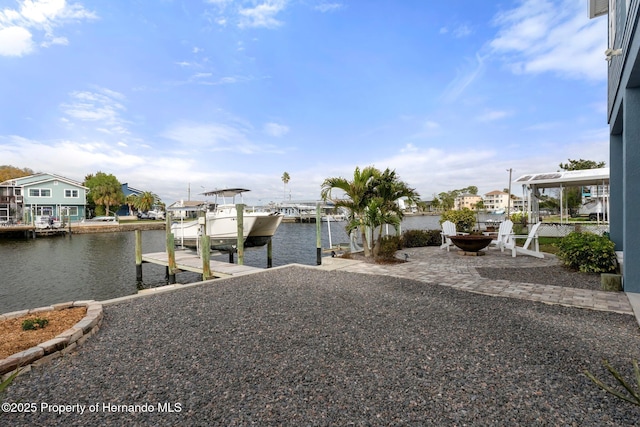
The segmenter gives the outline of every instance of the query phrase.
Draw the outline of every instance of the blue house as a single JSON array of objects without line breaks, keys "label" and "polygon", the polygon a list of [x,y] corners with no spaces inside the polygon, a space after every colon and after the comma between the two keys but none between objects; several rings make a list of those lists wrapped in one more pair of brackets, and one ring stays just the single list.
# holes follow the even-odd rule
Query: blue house
[{"label": "blue house", "polygon": [[[126,198],[132,194],[138,196],[143,193],[143,191],[132,187],[129,187],[128,183],[121,184],[123,195]],[[119,207],[115,214],[118,216],[126,216],[130,215],[129,205],[125,203],[125,204]]]},{"label": "blue house", "polygon": [[5,211],[1,206],[0,210],[14,221],[25,221],[29,222],[35,217],[44,215],[58,218],[69,217],[72,221],[84,219],[86,214],[86,196],[88,189],[80,183],[57,175],[45,173],[40,173],[32,175],[3,181],[0,186],[7,195],[8,206]]},{"label": "blue house", "polygon": [[640,257],[640,168],[640,55],[640,36],[637,31],[639,14],[640,0],[589,0],[589,17],[607,16],[609,21],[608,40],[608,48],[604,54],[608,71],[608,121],[610,128],[610,235],[619,253],[623,258],[623,283],[625,292],[640,293],[640,265],[637,261]]}]

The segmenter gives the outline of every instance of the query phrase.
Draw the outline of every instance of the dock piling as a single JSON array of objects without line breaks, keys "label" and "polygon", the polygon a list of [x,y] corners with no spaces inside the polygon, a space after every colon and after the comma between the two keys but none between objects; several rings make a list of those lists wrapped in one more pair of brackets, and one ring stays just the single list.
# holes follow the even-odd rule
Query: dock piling
[{"label": "dock piling", "polygon": [[237,243],[238,261],[238,265],[244,265],[244,235],[243,230],[244,226],[243,222],[244,210],[245,204],[236,204],[237,218]]},{"label": "dock piling", "polygon": [[317,260],[316,261],[317,265],[321,265],[322,263],[321,255],[322,251],[321,240],[321,210],[320,203],[317,203],[316,206],[316,256]]},{"label": "dock piling", "polygon": [[202,275],[202,280],[209,280],[212,276],[210,265],[210,254],[211,256],[210,247],[210,238],[206,233],[201,236],[202,246],[203,250],[201,251],[202,267],[203,268]]},{"label": "dock piling", "polygon": [[171,230],[171,215],[169,212],[166,216],[166,248],[168,257],[167,276],[169,284],[176,284],[176,268],[175,247],[174,236]]},{"label": "dock piling", "polygon": [[135,251],[136,273],[136,280],[137,284],[141,284],[143,280],[142,269],[142,239],[141,230],[135,230]]}]

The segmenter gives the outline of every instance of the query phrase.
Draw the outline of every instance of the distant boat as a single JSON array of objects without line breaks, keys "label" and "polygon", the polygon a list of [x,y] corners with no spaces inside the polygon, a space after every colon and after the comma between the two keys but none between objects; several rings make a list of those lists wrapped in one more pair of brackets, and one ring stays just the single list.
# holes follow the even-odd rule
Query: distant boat
[{"label": "distant boat", "polygon": [[108,216],[104,215],[106,216],[97,216],[89,219],[86,221],[93,222],[117,222],[117,218],[114,216]]},{"label": "distant boat", "polygon": [[43,229],[57,229],[62,227],[63,223],[59,220],[51,216],[47,215],[40,215],[42,216],[37,216],[34,222],[35,229],[45,230]]},{"label": "distant boat", "polygon": [[344,221],[346,220],[346,215],[342,214],[326,214],[321,217],[321,221],[325,222],[329,221],[333,222]]},{"label": "distant boat", "polygon": [[[215,202],[211,204],[203,217],[187,221],[174,222],[171,226],[171,230],[174,235],[176,242],[183,246],[195,248],[199,246],[199,239],[204,231],[209,236],[211,249],[225,251],[232,251],[236,249],[238,233],[237,213],[235,198],[250,190],[238,188],[230,188],[228,189],[214,190],[202,193],[206,196],[215,196]],[[244,211],[243,216],[243,232],[244,246],[248,248],[264,246],[275,233],[282,221],[283,216],[277,212]],[[180,206],[174,206],[172,210],[180,210]],[[227,202],[226,198],[231,198],[231,203]]]},{"label": "distant boat", "polygon": [[501,215],[505,214],[505,209],[498,209],[491,212],[494,214]]}]

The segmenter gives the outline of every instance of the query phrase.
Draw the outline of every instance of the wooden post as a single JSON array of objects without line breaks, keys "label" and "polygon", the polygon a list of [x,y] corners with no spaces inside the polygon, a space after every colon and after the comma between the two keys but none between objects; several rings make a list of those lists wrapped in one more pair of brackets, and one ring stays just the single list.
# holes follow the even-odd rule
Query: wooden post
[{"label": "wooden post", "polygon": [[169,212],[166,216],[166,247],[168,259],[167,273],[168,279],[169,284],[176,284],[176,269],[177,269],[175,257],[175,246],[173,233],[171,231],[171,215]]},{"label": "wooden post", "polygon": [[269,240],[267,244],[267,268],[272,268],[272,238],[269,238]]},{"label": "wooden post", "polygon": [[210,237],[206,233],[201,236],[201,248],[202,246],[201,255],[203,271],[202,276],[203,280],[209,280],[212,276],[210,266]]},{"label": "wooden post", "polygon": [[141,230],[135,230],[135,251],[136,273],[136,280],[137,284],[141,284],[143,280],[142,269],[142,243]]},{"label": "wooden post", "polygon": [[317,265],[322,265],[321,252],[321,210],[320,203],[317,203],[316,210],[316,245]]},{"label": "wooden post", "polygon": [[238,261],[238,265],[244,265],[244,235],[243,230],[244,226],[243,224],[244,204],[236,204],[237,216],[237,243]]}]

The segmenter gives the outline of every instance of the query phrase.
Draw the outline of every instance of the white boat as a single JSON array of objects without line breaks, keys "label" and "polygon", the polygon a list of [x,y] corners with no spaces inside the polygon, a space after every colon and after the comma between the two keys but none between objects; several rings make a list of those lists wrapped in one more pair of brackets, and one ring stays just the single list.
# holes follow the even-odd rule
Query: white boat
[{"label": "white boat", "polygon": [[45,230],[43,229],[57,229],[62,227],[63,223],[59,220],[51,216],[47,215],[40,215],[42,216],[37,216],[34,222],[35,229]]},{"label": "white boat", "polygon": [[245,215],[251,216],[256,218],[256,221],[251,230],[245,242],[245,247],[261,247],[268,243],[268,242],[275,233],[283,219],[283,215],[277,212],[253,212]]},{"label": "white boat", "polygon": [[[171,229],[177,244],[187,247],[198,247],[200,237],[204,231],[209,236],[211,249],[226,251],[236,250],[238,231],[238,214],[235,200],[238,195],[242,200],[242,193],[250,190],[237,188],[214,190],[202,193],[206,196],[215,196],[215,201],[205,213],[203,217],[189,221],[182,221],[173,223]],[[263,212],[251,212],[244,210],[243,215],[243,243],[245,247],[257,247],[264,246],[274,234],[282,221],[282,217],[279,213]],[[227,198],[231,198],[231,203],[227,202]],[[177,206],[172,209],[181,210]]]},{"label": "white boat", "polygon": [[346,215],[342,214],[324,214],[326,215],[322,215],[321,220],[323,222],[331,221],[332,222],[336,222],[345,221],[346,219]]}]

